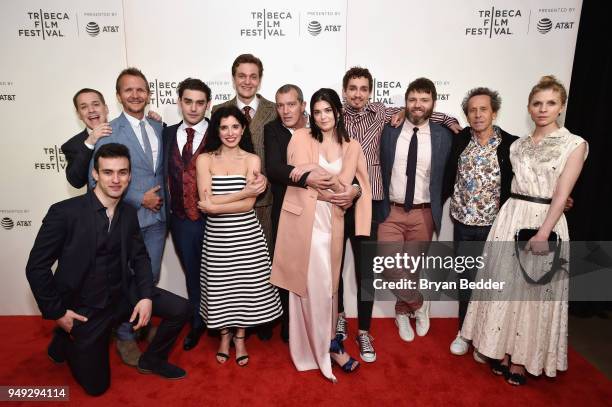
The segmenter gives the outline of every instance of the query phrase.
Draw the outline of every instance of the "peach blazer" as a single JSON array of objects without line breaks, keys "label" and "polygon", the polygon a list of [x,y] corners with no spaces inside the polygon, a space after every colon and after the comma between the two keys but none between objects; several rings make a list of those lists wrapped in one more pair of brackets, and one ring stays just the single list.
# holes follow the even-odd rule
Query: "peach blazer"
[{"label": "peach blazer", "polygon": [[[317,190],[310,187],[304,188],[289,186],[286,191],[281,212],[271,274],[271,283],[303,297],[307,297],[307,275],[317,195]],[[348,142],[343,142],[342,168],[338,178],[342,183],[350,185],[356,176],[362,190],[362,194],[355,204],[355,235],[369,236],[371,224],[371,191],[364,154],[360,145],[356,140],[352,139]],[[294,133],[288,146],[287,155],[288,164],[299,165],[319,162],[319,142],[312,137],[309,129],[300,129]],[[337,292],[340,273],[340,267],[343,248],[344,228],[344,210],[333,204],[331,221],[332,227],[331,260],[333,279],[333,294]]]}]

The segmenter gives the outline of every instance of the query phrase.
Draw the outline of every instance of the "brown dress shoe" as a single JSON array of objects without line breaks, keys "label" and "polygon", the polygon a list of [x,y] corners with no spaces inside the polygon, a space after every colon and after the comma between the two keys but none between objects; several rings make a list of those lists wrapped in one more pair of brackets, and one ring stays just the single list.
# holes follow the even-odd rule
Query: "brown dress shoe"
[{"label": "brown dress shoe", "polygon": [[138,365],[138,361],[142,353],[139,348],[136,342],[132,340],[121,340],[117,339],[116,343],[118,352],[121,357],[122,361],[127,365],[136,367]]}]

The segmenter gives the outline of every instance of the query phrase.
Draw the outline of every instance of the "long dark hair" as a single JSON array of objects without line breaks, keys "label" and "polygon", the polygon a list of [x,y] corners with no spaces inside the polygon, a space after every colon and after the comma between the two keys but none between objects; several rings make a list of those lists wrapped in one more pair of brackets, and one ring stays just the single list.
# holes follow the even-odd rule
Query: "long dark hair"
[{"label": "long dark hair", "polygon": [[335,125],[334,132],[337,141],[340,145],[344,141],[349,142],[350,138],[345,127],[342,111],[342,104],[339,95],[333,89],[327,88],[321,88],[312,95],[310,102],[310,110],[311,114],[309,120],[312,137],[322,143],[323,135],[321,130],[316,123],[314,117],[314,105],[320,101],[324,101],[330,104],[335,118]]},{"label": "long dark hair", "polygon": [[209,123],[209,128],[204,142],[203,152],[213,152],[219,149],[223,144],[219,136],[219,131],[221,120],[228,117],[234,117],[240,124],[244,130],[239,145],[241,149],[250,153],[254,153],[254,149],[248,125],[248,121],[238,107],[232,105],[218,108],[212,116]]}]

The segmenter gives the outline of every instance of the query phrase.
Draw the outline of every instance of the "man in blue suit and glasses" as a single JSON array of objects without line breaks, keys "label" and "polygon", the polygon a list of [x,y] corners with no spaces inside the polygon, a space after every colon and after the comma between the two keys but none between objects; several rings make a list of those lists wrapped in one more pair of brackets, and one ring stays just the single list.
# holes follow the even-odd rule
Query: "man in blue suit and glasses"
[{"label": "man in blue suit and glasses", "polygon": [[[95,150],[106,143],[120,143],[128,147],[131,157],[131,181],[124,198],[125,202],[137,209],[137,215],[146,248],[150,258],[155,284],[159,281],[161,262],[166,238],[165,190],[163,160],[162,123],[145,118],[145,108],[149,101],[150,93],[147,79],[139,69],[131,67],[123,70],[116,79],[116,96],[123,108],[123,112],[111,122],[112,134],[98,141]],[[129,365],[136,366],[141,353],[135,342],[131,324],[125,323],[120,325],[117,331],[117,347],[124,362]],[[93,188],[96,182],[92,179],[90,166],[90,184]]]}]

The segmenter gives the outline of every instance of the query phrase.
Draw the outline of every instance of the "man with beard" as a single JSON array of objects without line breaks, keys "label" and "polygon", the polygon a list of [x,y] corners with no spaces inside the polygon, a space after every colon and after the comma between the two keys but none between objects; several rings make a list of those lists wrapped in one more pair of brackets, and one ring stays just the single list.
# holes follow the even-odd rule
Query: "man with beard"
[{"label": "man with beard", "polygon": [[[430,118],[434,108],[437,94],[435,86],[431,80],[424,78],[418,78],[409,84],[405,94],[406,106],[406,117],[402,126],[398,128],[387,125],[382,133],[380,150],[381,168],[384,194],[382,208],[382,222],[378,229],[378,241],[383,242],[417,242],[410,247],[410,255],[417,256],[427,251],[428,242],[432,239],[434,229],[439,235],[442,215],[442,191],[445,168],[450,152],[452,140],[451,132],[445,128],[431,122]],[[394,294],[398,297],[395,305],[396,319],[400,337],[405,341],[413,341],[414,332],[410,324],[409,315],[414,314],[416,320],[416,331],[419,336],[424,336],[429,328],[429,304],[418,290],[395,290]],[[415,270],[399,269],[390,271],[392,280],[408,278],[413,279],[419,277]]]},{"label": "man with beard", "polygon": [[[109,123],[113,134],[98,141],[94,150],[107,143],[119,143],[127,146],[131,156],[131,181],[124,197],[125,202],[137,209],[138,219],[146,248],[151,261],[154,284],[159,281],[161,263],[165,242],[166,232],[165,187],[163,160],[162,123],[145,118],[145,109],[150,97],[148,82],[142,72],[136,68],[126,68],[119,75],[116,81],[117,98],[123,108],[122,114]],[[124,322],[117,330],[117,347],[124,362],[129,365],[136,366],[141,353],[135,341],[131,325]],[[90,187],[95,187],[95,181],[92,177],[93,161],[90,165]]]},{"label": "man with beard", "polygon": [[[357,309],[359,330],[356,340],[359,345],[361,359],[366,362],[375,362],[376,354],[373,345],[373,339],[369,333],[372,318],[373,300],[368,298],[372,281],[372,257],[362,247],[362,242],[375,242],[377,238],[377,230],[380,222],[383,191],[379,160],[380,152],[380,137],[385,124],[391,123],[395,128],[400,125],[404,117],[404,107],[387,107],[382,103],[369,101],[373,88],[373,77],[367,68],[352,67],[343,76],[343,93],[344,101],[343,117],[349,135],[360,143],[365,155],[372,191],[372,223],[370,237],[356,238],[354,231],[354,207],[349,208],[345,215],[345,241],[349,239],[354,256],[355,274],[357,285]],[[341,275],[338,291],[338,317],[336,333],[346,339],[348,330],[344,312],[343,289],[343,279]],[[462,129],[455,118],[438,112],[433,112],[429,121],[445,126],[456,133]],[[343,254],[341,270],[344,268],[345,250]]]}]

